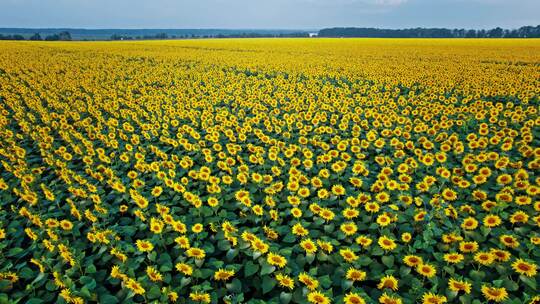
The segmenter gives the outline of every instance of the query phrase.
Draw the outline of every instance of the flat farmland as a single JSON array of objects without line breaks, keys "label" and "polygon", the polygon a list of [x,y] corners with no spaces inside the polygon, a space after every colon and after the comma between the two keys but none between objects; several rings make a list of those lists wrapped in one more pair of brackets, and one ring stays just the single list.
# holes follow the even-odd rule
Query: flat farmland
[{"label": "flat farmland", "polygon": [[538,266],[540,262],[540,39],[289,39],[212,39],[100,42],[0,42],[0,303],[352,303],[539,303]]}]

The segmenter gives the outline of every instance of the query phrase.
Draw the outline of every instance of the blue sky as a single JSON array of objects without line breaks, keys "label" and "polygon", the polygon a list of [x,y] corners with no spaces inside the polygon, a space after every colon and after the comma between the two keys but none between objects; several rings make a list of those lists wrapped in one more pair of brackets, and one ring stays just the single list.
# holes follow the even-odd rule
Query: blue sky
[{"label": "blue sky", "polygon": [[348,26],[394,28],[428,27],[469,28],[490,28],[498,26],[505,28],[515,28],[525,25],[540,25],[540,0],[274,0],[270,1],[262,0],[0,0],[0,27],[66,27],[89,28],[247,28],[314,29],[336,26]]}]

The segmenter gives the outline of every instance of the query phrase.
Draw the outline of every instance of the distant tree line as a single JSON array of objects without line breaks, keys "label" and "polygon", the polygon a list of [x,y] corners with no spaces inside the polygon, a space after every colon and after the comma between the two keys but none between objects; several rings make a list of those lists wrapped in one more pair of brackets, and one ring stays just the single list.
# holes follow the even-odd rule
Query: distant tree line
[{"label": "distant tree line", "polygon": [[282,33],[278,34],[256,33],[250,33],[228,34],[204,35],[197,35],[193,34],[189,35],[170,35],[170,36],[165,33],[159,33],[155,35],[132,36],[126,35],[121,35],[115,34],[111,35],[110,40],[140,40],[163,39],[184,39],[207,38],[253,38],[276,37],[309,37],[309,33],[305,32],[299,32],[295,33]]},{"label": "distant tree line", "polygon": [[487,30],[461,29],[431,28],[390,29],[368,28],[328,28],[320,30],[318,34],[319,37],[362,37],[385,38],[540,38],[540,25],[535,27],[531,26],[524,26],[517,29],[503,29],[499,27]]},{"label": "distant tree line", "polygon": [[[71,35],[68,31],[63,31],[58,33],[45,36],[44,40],[39,33],[35,33],[31,36],[27,40],[38,41],[42,40],[49,41],[71,41],[72,39]],[[4,35],[0,34],[0,40],[25,40],[24,36],[20,35],[21,34],[11,35]]]},{"label": "distant tree line", "polygon": [[4,35],[0,34],[0,40],[25,40],[24,36],[16,34],[14,35]]}]

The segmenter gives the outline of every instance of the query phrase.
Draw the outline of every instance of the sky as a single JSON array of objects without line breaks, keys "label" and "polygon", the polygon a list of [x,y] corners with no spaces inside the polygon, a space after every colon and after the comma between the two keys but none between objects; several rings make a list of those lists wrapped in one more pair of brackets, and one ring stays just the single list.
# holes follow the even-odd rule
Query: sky
[{"label": "sky", "polygon": [[67,27],[72,28],[216,28],[239,29],[315,29],[346,26],[392,28],[431,27],[489,29],[498,26],[511,29],[526,25],[540,25],[540,0],[273,0],[269,1],[265,0],[0,0],[0,27],[49,28]]}]

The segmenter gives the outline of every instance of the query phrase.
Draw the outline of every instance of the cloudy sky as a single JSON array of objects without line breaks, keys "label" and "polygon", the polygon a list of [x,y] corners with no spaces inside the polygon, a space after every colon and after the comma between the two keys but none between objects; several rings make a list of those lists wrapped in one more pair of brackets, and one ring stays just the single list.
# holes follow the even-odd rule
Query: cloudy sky
[{"label": "cloudy sky", "polygon": [[60,27],[93,28],[214,28],[257,29],[268,28],[291,29],[316,29],[335,26],[348,26],[394,28],[423,27],[472,28],[480,29],[500,26],[504,28],[515,28],[525,25],[540,25],[540,0],[0,0],[0,27]]}]

